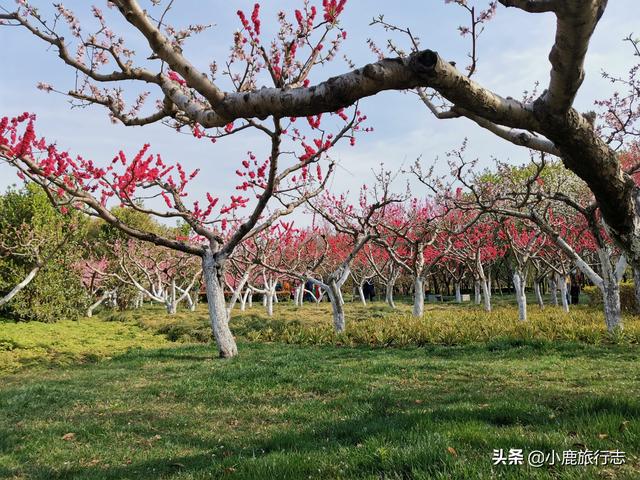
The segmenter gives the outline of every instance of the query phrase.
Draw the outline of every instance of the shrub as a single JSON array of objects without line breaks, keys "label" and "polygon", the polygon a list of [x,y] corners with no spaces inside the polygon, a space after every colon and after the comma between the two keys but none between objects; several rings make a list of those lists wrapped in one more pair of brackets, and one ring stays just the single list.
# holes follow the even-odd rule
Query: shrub
[{"label": "shrub", "polygon": [[[637,303],[635,295],[635,285],[631,282],[624,282],[620,284],[620,293],[621,309],[626,312],[637,312],[640,307]],[[588,295],[590,304],[595,306],[598,305],[602,305],[603,301],[602,297],[602,293],[600,289],[594,286],[584,287],[583,292]]]}]

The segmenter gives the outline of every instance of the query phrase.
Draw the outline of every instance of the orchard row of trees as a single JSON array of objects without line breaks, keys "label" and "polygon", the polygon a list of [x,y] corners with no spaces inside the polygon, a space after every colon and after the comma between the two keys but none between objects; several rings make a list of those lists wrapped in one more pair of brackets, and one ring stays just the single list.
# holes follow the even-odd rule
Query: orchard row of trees
[{"label": "orchard row of trees", "polygon": [[[289,298],[299,306],[306,300],[331,302],[336,332],[345,331],[344,294],[350,290],[366,305],[364,284],[374,282],[383,288],[385,301],[395,309],[394,293],[400,290],[413,295],[413,316],[424,317],[425,289],[436,292],[436,284],[451,286],[456,302],[462,302],[462,291],[472,291],[474,300],[490,312],[492,291],[501,284],[515,292],[521,321],[527,320],[526,286],[534,291],[538,308],[544,308],[543,291],[549,289],[551,301],[568,312],[567,277],[582,277],[601,291],[607,329],[622,328],[619,284],[624,275],[633,275],[622,252],[615,247],[584,183],[559,164],[542,160],[521,168],[499,163],[495,170],[476,173],[464,158],[464,147],[450,154],[454,175],[445,178],[423,173],[418,162],[412,171],[433,194],[421,197],[392,190],[395,178],[381,170],[373,187],[362,187],[357,200],[324,192],[301,207],[314,222],[304,228],[282,218],[245,238],[227,258],[219,280],[226,323],[234,306],[244,310],[257,294],[271,317],[275,303]],[[13,317],[50,320],[80,309],[89,317],[100,305],[134,309],[146,301],[163,304],[169,314],[175,314],[180,304],[194,311],[202,293],[204,263],[191,253],[131,237],[104,220],[94,221],[76,209],[56,211],[40,186],[29,182],[23,191],[11,190],[2,197],[2,245],[5,295],[0,302]],[[163,226],[144,210],[128,207],[107,210],[118,222],[170,241],[192,245],[205,242],[186,222],[177,227]],[[216,231],[221,243],[229,242],[242,223],[237,220]]]},{"label": "orchard row of trees", "polygon": [[[398,38],[388,43],[390,58],[370,42],[380,60],[311,86],[311,72],[334,60],[349,36],[340,20],[347,0],[327,0],[316,6],[305,0],[296,11],[278,13],[274,39],[264,39],[259,3],[249,12],[237,11],[240,29],[234,34],[230,56],[223,65],[213,60],[206,71],[185,58],[185,42],[209,30],[206,25],[174,26],[168,23],[174,1],[152,0],[144,9],[137,0],[111,0],[112,14],[92,6],[95,26],[82,25],[73,12],[57,2],[51,11],[20,0],[15,9],[1,7],[0,22],[24,31],[56,50],[62,62],[77,72],[75,86],[67,91],[42,82],[43,91],[63,93],[80,106],[96,105],[106,108],[112,120],[131,127],[161,122],[175,130],[212,143],[251,129],[265,141],[238,160],[236,194],[227,198],[210,191],[195,201],[188,192],[198,171],[187,172],[181,164],[169,164],[146,145],[132,157],[121,151],[108,163],[70,154],[37,134],[33,112],[0,120],[0,155],[26,181],[41,187],[55,209],[65,215],[77,210],[79,218],[96,217],[124,235],[112,251],[119,252],[116,271],[98,254],[82,278],[102,277],[131,286],[174,312],[179,299],[188,301],[201,268],[212,328],[221,356],[233,357],[238,351],[229,326],[228,282],[239,298],[241,281],[256,283],[269,303],[278,274],[317,285],[332,301],[335,329],[345,329],[342,287],[362,258],[387,259],[376,274],[390,283],[400,275],[409,275],[415,287],[414,315],[422,315],[425,279],[437,269],[450,268],[451,278],[473,278],[490,310],[489,265],[508,254],[512,258],[513,282],[519,299],[521,319],[527,318],[523,290],[536,267],[542,277],[556,273],[560,279],[576,267],[602,292],[607,326],[612,330],[620,325],[619,281],[627,262],[640,269],[640,191],[637,180],[638,68],[632,68],[628,77],[608,76],[623,92],[598,102],[601,116],[576,111],[572,105],[584,78],[584,61],[592,34],[606,8],[607,0],[499,0],[480,10],[464,0],[445,0],[468,12],[470,24],[458,30],[470,41],[469,64],[464,72],[432,50],[422,50],[412,31],[379,19],[374,22]],[[356,144],[358,135],[372,131],[357,102],[386,90],[412,90],[438,120],[465,117],[507,141],[531,150],[532,164],[518,170],[499,163],[496,172],[476,172],[463,147],[449,155],[451,175],[440,179],[418,162],[411,171],[425,189],[416,195],[394,193],[391,176],[381,171],[375,186],[361,192],[358,202],[325,190],[336,166],[330,155],[338,143]],[[548,87],[518,100],[500,96],[476,82],[478,38],[498,9],[498,3],[532,14],[551,13],[558,19]],[[166,222],[180,222],[182,234],[115,214],[114,205]],[[319,218],[310,228],[297,229],[284,216],[305,207]],[[8,294],[10,302],[37,272],[39,261]],[[283,250],[289,241],[293,251],[318,251],[311,258],[289,259]],[[137,52],[126,45],[129,35],[141,36],[149,46]],[[122,16],[130,30],[120,34],[111,29],[113,15]],[[334,247],[341,253],[333,263],[323,260]],[[194,270],[173,266],[194,258]],[[151,265],[169,273],[159,280]],[[637,42],[629,38],[634,54],[640,55]],[[547,158],[558,157],[568,171]],[[270,255],[279,251],[286,263]],[[145,103],[157,93],[153,106]],[[397,46],[406,39],[408,49]],[[263,281],[250,280],[259,273]]]}]

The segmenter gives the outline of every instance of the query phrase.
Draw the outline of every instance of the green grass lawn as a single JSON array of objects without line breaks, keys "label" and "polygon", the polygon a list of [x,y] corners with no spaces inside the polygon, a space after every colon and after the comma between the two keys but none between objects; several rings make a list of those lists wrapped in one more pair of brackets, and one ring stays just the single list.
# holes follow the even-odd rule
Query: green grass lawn
[{"label": "green grass lawn", "polygon": [[[212,345],[196,342],[202,334],[203,312],[169,319],[157,308],[125,315],[122,322],[95,319],[49,325],[0,323],[0,446],[0,479],[159,479],[237,478],[242,479],[367,478],[371,479],[548,478],[579,479],[640,478],[640,373],[637,344],[630,338],[598,342],[542,340],[514,336],[508,307],[494,317],[465,317],[461,309],[431,307],[426,322],[460,321],[460,330],[484,325],[490,334],[496,322],[509,324],[486,341],[465,340],[451,346],[426,342],[421,346],[382,348],[378,345],[339,346],[329,337],[326,345],[289,344],[256,338],[260,308],[235,317],[234,326],[242,332],[239,358],[219,361]],[[492,450],[498,448],[552,451],[591,449],[626,451],[627,463],[624,467],[563,467],[491,466]],[[276,306],[284,324],[299,321],[298,329],[312,329],[330,321],[325,307],[306,306],[304,311]],[[399,322],[405,313],[388,314],[381,305],[367,310],[348,305],[354,331],[360,323]],[[585,324],[596,322],[597,314],[585,308],[581,315]],[[531,322],[551,335],[539,318]],[[626,319],[632,331],[638,319]],[[265,329],[275,328],[263,317]]]}]

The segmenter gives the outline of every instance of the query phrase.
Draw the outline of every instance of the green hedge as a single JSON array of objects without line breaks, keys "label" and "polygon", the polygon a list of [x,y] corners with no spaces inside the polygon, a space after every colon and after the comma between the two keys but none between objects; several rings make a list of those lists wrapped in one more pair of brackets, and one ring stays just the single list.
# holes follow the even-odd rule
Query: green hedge
[{"label": "green hedge", "polygon": [[[620,284],[620,298],[622,310],[626,312],[635,312],[639,311],[640,306],[637,304],[635,296],[635,287],[633,282],[624,282]],[[588,295],[590,305],[601,305],[603,302],[601,290],[594,286],[584,287],[583,292]]]}]

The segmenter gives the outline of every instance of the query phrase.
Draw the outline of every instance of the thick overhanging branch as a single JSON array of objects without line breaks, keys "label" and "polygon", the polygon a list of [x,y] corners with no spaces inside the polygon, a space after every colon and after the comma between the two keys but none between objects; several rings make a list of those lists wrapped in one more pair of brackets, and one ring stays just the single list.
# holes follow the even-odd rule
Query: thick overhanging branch
[{"label": "thick overhanging branch", "polygon": [[[198,113],[198,108],[191,103],[191,115],[198,114],[203,125],[209,127],[220,127],[239,118],[266,118],[272,115],[277,117],[308,116],[324,112],[333,112],[352,105],[360,99],[389,90],[407,90],[421,87],[435,89],[446,99],[471,113],[508,127],[535,130],[538,125],[530,109],[521,102],[511,98],[504,98],[470,79],[451,64],[445,61],[434,51],[424,50],[403,58],[389,58],[332,78],[312,87],[291,89],[265,88],[251,92],[227,93],[217,107],[210,109],[199,108],[203,111]],[[164,90],[167,95],[182,109],[187,108],[189,98]]]},{"label": "thick overhanging branch", "polygon": [[136,0],[118,0],[113,2],[128,22],[144,35],[155,54],[183,77],[189,86],[205,97],[212,107],[217,107],[224,97],[224,93],[220,90],[209,80],[207,76],[194,67],[178,50],[174,49],[170,42],[151,21]]},{"label": "thick overhanging branch", "polygon": [[584,62],[592,34],[606,7],[608,0],[565,0],[556,12],[557,20],[556,39],[549,56],[552,67],[549,86],[548,90],[544,96],[551,110],[557,113],[566,112],[572,105],[576,95],[584,79]]},{"label": "thick overhanging branch", "polygon": [[571,107],[585,76],[584,63],[590,40],[595,28],[606,8],[608,0],[499,0],[501,4],[507,7],[515,7],[530,13],[554,12],[556,16],[557,22],[555,42],[549,55],[551,65],[550,82],[548,88],[542,97],[552,112],[556,114],[566,113]]},{"label": "thick overhanging branch", "polygon": [[502,5],[506,7],[515,7],[530,13],[537,13],[552,12],[557,10],[562,2],[562,0],[499,0]]}]

